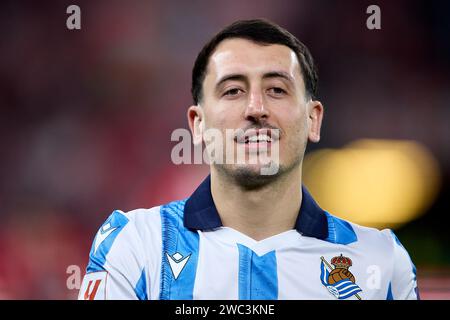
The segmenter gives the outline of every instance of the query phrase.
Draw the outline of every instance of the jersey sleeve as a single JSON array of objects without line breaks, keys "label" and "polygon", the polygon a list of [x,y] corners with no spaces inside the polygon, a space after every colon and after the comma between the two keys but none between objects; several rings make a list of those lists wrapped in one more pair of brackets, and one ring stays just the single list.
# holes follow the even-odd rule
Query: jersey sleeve
[{"label": "jersey sleeve", "polygon": [[138,299],[143,300],[147,299],[149,291],[147,273],[145,269],[145,255],[142,242],[137,231],[134,223],[122,211],[116,210],[108,218],[98,231],[93,242],[89,256],[89,262],[86,269],[86,274],[83,280],[79,293],[78,300],[102,300],[106,299],[121,300],[134,300]]},{"label": "jersey sleeve", "polygon": [[390,230],[394,248],[394,262],[393,275],[388,290],[388,299],[399,300],[420,300],[417,283],[416,268],[411,259],[408,253],[394,233],[394,232]]}]

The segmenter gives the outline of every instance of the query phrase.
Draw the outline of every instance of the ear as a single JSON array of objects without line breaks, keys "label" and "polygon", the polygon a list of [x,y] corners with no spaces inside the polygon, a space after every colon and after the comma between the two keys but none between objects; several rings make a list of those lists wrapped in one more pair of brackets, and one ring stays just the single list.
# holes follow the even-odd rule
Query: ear
[{"label": "ear", "polygon": [[309,130],[308,137],[310,141],[316,143],[320,141],[320,135],[323,116],[324,112],[324,108],[320,101],[314,100],[308,102],[307,107],[309,118],[308,117]]},{"label": "ear", "polygon": [[204,130],[204,120],[203,109],[198,105],[193,105],[188,108],[187,115],[189,126],[193,139],[194,146],[202,143],[202,139]]}]

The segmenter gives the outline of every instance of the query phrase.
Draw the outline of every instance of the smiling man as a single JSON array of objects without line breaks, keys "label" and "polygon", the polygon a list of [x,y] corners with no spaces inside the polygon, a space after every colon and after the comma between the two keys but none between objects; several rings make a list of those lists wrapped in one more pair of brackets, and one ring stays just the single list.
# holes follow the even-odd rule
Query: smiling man
[{"label": "smiling man", "polygon": [[[309,50],[289,32],[266,20],[237,21],[225,28],[206,44],[198,56],[192,73],[192,92],[194,103],[188,110],[188,121],[195,143],[201,144],[211,129],[221,133],[222,143],[208,146],[211,155],[240,149],[245,161],[238,161],[235,153],[225,161],[211,161],[210,174],[189,198],[149,209],[140,209],[125,213],[121,211],[114,211],[98,232],[91,250],[87,272],[79,295],[79,299],[418,299],[415,269],[406,251],[391,231],[366,228],[337,218],[319,207],[302,184],[302,164],[307,142],[319,142],[324,108],[317,98],[317,75]],[[268,174],[262,172],[269,166],[277,168]]]}]

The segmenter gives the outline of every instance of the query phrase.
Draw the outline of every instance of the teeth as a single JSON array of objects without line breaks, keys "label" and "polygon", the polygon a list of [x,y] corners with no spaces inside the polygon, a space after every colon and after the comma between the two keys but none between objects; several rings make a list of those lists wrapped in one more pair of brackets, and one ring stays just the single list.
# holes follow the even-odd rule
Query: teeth
[{"label": "teeth", "polygon": [[248,142],[271,142],[272,140],[269,136],[265,134],[260,134],[262,135],[256,135],[248,137]]}]

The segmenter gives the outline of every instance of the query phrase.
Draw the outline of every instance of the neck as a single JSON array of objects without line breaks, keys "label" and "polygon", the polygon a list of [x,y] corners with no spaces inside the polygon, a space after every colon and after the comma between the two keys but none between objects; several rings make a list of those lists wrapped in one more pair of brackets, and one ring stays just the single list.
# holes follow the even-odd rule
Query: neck
[{"label": "neck", "polygon": [[213,168],[211,170],[211,191],[213,199],[223,224],[223,226],[230,227],[258,241],[294,228],[299,212],[302,200],[301,185],[301,172],[300,168],[292,171],[278,178],[272,182],[256,190],[247,190]]}]

